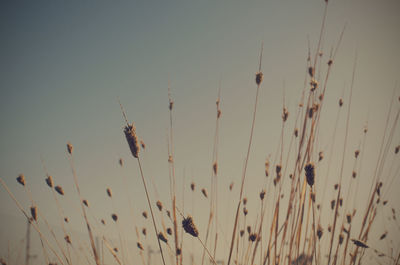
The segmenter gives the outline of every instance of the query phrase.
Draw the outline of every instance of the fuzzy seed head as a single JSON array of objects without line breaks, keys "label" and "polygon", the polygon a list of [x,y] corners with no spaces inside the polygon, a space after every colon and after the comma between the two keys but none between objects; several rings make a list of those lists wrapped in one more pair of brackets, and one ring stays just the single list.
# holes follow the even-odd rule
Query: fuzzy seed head
[{"label": "fuzzy seed head", "polygon": [[187,216],[187,217],[183,219],[182,224],[183,227],[186,233],[188,233],[194,237],[198,237],[199,234],[198,230],[195,225],[192,217],[191,216]]},{"label": "fuzzy seed head", "polygon": [[132,154],[135,158],[138,158],[140,150],[140,147],[138,142],[138,138],[136,133],[136,129],[134,125],[134,123],[130,124],[128,124],[128,125],[124,127],[124,133],[129,146]]},{"label": "fuzzy seed head", "polygon": [[306,164],[304,168],[307,181],[307,182],[311,188],[314,184],[315,178],[315,167],[313,163],[311,162],[310,162]]}]

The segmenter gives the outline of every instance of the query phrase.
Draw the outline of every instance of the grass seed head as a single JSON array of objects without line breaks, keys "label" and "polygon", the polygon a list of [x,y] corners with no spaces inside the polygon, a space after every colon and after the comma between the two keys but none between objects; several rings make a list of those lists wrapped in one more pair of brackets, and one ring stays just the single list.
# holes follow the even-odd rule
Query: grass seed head
[{"label": "grass seed head", "polygon": [[315,73],[315,69],[311,66],[308,68],[308,72],[311,78],[313,78]]},{"label": "grass seed head", "polygon": [[128,124],[128,125],[124,127],[124,133],[129,146],[132,154],[135,158],[138,158],[140,150],[140,147],[138,142],[138,138],[136,133],[136,129],[134,125],[134,123],[130,124]]},{"label": "grass seed head", "polygon": [[72,155],[73,149],[73,147],[71,143],[69,142],[67,142],[67,150],[70,155]]},{"label": "grass seed head", "polygon": [[66,223],[70,222],[69,221],[68,217],[64,217],[64,222]]},{"label": "grass seed head", "polygon": [[67,243],[70,244],[72,243],[69,235],[66,235],[64,238]]},{"label": "grass seed head", "polygon": [[332,59],[328,60],[328,64],[327,62],[328,66],[331,66],[333,62],[333,60]]},{"label": "grass seed head", "polygon": [[266,192],[264,188],[260,193],[260,198],[262,201],[265,197]]},{"label": "grass seed head", "polygon": [[298,132],[299,132],[298,128],[295,128],[294,133],[295,137],[298,137]]},{"label": "grass seed head", "polygon": [[158,200],[156,203],[157,208],[158,206],[159,211],[162,211],[163,207],[163,206],[162,202]]},{"label": "grass seed head", "polygon": [[55,186],[54,188],[60,195],[64,195],[64,192],[62,187],[60,186]]},{"label": "grass seed head", "polygon": [[269,175],[269,159],[267,158],[265,162],[265,174],[267,178]]},{"label": "grass seed head", "polygon": [[395,147],[395,152],[394,150],[395,154],[398,154],[400,150],[400,145],[399,145]]},{"label": "grass seed head", "polygon": [[45,180],[47,185],[51,188],[52,188],[54,184],[53,181],[52,176],[49,175]]},{"label": "grass seed head", "polygon": [[364,248],[369,248],[369,246],[365,243],[359,240],[355,239],[351,239],[351,240],[356,246]]},{"label": "grass seed head", "polygon": [[82,199],[84,200],[82,201],[85,206],[88,207],[89,207],[89,204],[87,200],[86,199]]},{"label": "grass seed head", "polygon": [[168,241],[165,235],[161,232],[159,232],[158,237],[160,240],[166,243],[168,242]]},{"label": "grass seed head", "polygon": [[142,215],[146,220],[148,216],[148,215],[146,211],[144,211],[143,210]]},{"label": "grass seed head", "polygon": [[137,242],[137,247],[141,250],[143,251],[144,249],[141,243],[139,242]]},{"label": "grass seed head", "polygon": [[310,82],[311,90],[311,91],[315,91],[318,87],[319,85],[318,81],[313,78],[312,78]]},{"label": "grass seed head", "polygon": [[218,163],[215,161],[213,164],[213,169],[214,175],[217,175],[218,169]]},{"label": "grass seed head", "polygon": [[123,159],[121,157],[119,160],[119,165],[122,167],[124,163]]},{"label": "grass seed head", "polygon": [[205,188],[202,188],[201,192],[203,193],[204,197],[208,198],[208,196],[207,192]]},{"label": "grass seed head", "polygon": [[106,191],[107,195],[111,198],[112,198],[112,192],[110,188],[107,188]]},{"label": "grass seed head", "polygon": [[198,237],[199,234],[198,230],[195,225],[192,217],[191,216],[187,216],[187,217],[183,219],[182,224],[183,227],[186,233],[188,233],[194,237]]},{"label": "grass seed head", "polygon": [[171,228],[167,228],[166,231],[168,235],[172,235],[172,229]]},{"label": "grass seed head", "polygon": [[194,191],[195,189],[195,184],[193,181],[190,185],[191,190]]},{"label": "grass seed head", "polygon": [[118,217],[114,212],[111,216],[114,222],[117,222],[118,218]]},{"label": "grass seed head", "polygon": [[343,103],[343,99],[341,97],[339,100],[339,106],[342,107]]},{"label": "grass seed head", "polygon": [[289,114],[289,113],[286,107],[283,108],[282,118],[283,122],[286,122],[288,118]]},{"label": "grass seed head", "polygon": [[146,228],[142,228],[142,233],[145,237],[147,235],[147,231]]},{"label": "grass seed head", "polygon": [[320,224],[319,223],[317,230],[317,236],[319,240],[320,240],[323,234],[323,230]]},{"label": "grass seed head", "polygon": [[319,153],[319,161],[323,160],[324,156],[324,154],[321,150]]},{"label": "grass seed head", "polygon": [[242,228],[242,230],[240,230],[239,234],[240,232],[240,237],[244,237],[243,236],[245,232]]},{"label": "grass seed head", "polygon": [[314,184],[315,178],[315,167],[313,163],[311,162],[310,162],[306,164],[304,168],[305,169],[305,173],[307,181],[307,182],[311,188]]},{"label": "grass seed head", "polygon": [[145,150],[146,146],[146,145],[143,140],[140,140],[140,144],[143,150]]},{"label": "grass seed head", "polygon": [[249,241],[253,242],[256,241],[258,237],[256,233],[250,233],[249,237]]},{"label": "grass seed head", "polygon": [[24,186],[25,186],[25,178],[23,174],[20,174],[16,179],[18,183],[19,183]]},{"label": "grass seed head", "polygon": [[234,184],[234,182],[231,182],[229,186],[229,190],[232,191]]},{"label": "grass seed head", "polygon": [[243,212],[246,217],[248,213],[248,212],[247,208],[243,208]]},{"label": "grass seed head", "polygon": [[263,73],[261,72],[257,72],[256,75],[256,83],[258,86],[262,83],[263,79]]},{"label": "grass seed head", "polygon": [[361,150],[356,150],[355,153],[355,158],[358,158],[360,151]]},{"label": "grass seed head", "polygon": [[32,206],[31,208],[30,206],[31,215],[33,219],[33,220],[37,221],[38,216],[37,212],[37,208],[36,206]]}]

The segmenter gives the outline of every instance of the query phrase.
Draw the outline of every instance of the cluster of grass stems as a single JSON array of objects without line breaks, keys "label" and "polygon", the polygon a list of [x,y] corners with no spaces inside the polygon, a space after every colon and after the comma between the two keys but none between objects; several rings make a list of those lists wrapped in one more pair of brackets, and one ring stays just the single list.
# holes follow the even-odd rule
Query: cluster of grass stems
[{"label": "cluster of grass stems", "polygon": [[[338,110],[330,148],[326,150],[328,162],[324,160],[324,152],[318,150],[318,135],[328,81],[343,34],[344,28],[327,60],[320,51],[328,4],[327,0],[320,34],[315,53],[308,56],[304,89],[295,115],[290,117],[287,108],[283,103],[281,135],[274,161],[267,159],[265,163],[265,182],[258,185],[264,187],[259,190],[258,213],[249,213],[245,191],[248,161],[251,156],[253,133],[256,123],[258,96],[263,83],[262,62],[263,46],[260,53],[259,66],[255,79],[255,98],[249,139],[234,209],[232,230],[222,234],[220,219],[221,211],[218,207],[220,200],[218,195],[219,163],[218,150],[220,121],[222,116],[220,84],[216,104],[215,129],[210,177],[210,193],[203,187],[201,195],[209,200],[209,213],[204,232],[198,229],[194,218],[176,205],[184,205],[185,198],[178,204],[175,168],[173,117],[174,104],[168,84],[169,112],[168,151],[170,194],[170,203],[168,207],[159,200],[157,192],[156,199],[149,196],[149,180],[155,186],[154,181],[146,176],[141,162],[141,150],[146,145],[138,138],[134,124],[129,123],[121,104],[121,108],[126,124],[124,131],[134,162],[138,167],[150,213],[142,212],[143,218],[150,219],[152,232],[133,224],[137,251],[126,245],[116,212],[111,189],[107,188],[107,194],[112,203],[114,212],[110,214],[112,222],[108,225],[104,219],[96,218],[90,210],[90,205],[81,193],[74,164],[72,144],[67,143],[67,153],[83,219],[86,226],[90,249],[82,248],[83,242],[71,239],[67,228],[68,220],[59,202],[59,196],[65,196],[62,187],[56,185],[44,166],[46,184],[51,188],[53,198],[57,206],[63,237],[58,237],[46,220],[31,193],[23,175],[18,176],[17,180],[24,188],[30,199],[31,209],[25,209],[0,177],[0,182],[39,236],[43,256],[46,264],[70,265],[75,264],[90,264],[103,265],[106,251],[116,264],[177,264],[205,264],[276,265],[281,264],[294,265],[317,264],[364,264],[366,252],[374,258],[373,263],[388,264],[400,264],[400,250],[393,246],[388,251],[380,248],[383,244],[370,244],[371,232],[378,213],[387,207],[386,193],[389,188],[382,183],[391,183],[399,173],[399,167],[388,174],[383,174],[390,154],[396,155],[400,148],[393,143],[400,112],[400,108],[392,101],[389,108],[374,172],[369,172],[373,179],[365,209],[354,209],[357,193],[359,178],[356,171],[360,170],[368,129],[364,127],[360,148],[350,155],[347,151],[351,112],[352,93],[357,59],[355,59],[352,81],[347,99],[339,99]],[[343,152],[336,155],[341,158],[338,179],[334,187],[335,195],[331,202],[326,200],[327,187],[320,191],[315,188],[315,183],[329,174],[334,145],[341,145],[335,141],[340,113],[345,114]],[[101,234],[101,226],[115,225],[118,232],[119,244]],[[159,259],[145,248],[147,236],[154,236],[158,243]],[[344,162],[354,158],[354,171],[350,174],[344,172]],[[188,236],[198,241],[200,252],[184,243]],[[292,117],[295,126],[288,140],[284,137],[284,132],[292,129],[287,126],[287,122]],[[390,245],[387,230],[377,239]],[[192,195],[197,188],[193,181],[189,186],[184,183],[183,189],[190,188]],[[323,207],[331,207],[331,212],[321,219]],[[322,162],[329,163],[326,172],[318,169]],[[289,190],[288,199],[282,201],[284,188]],[[391,220],[399,227],[394,208]],[[14,264],[10,259],[2,258],[1,264]],[[45,236],[41,227],[46,227],[51,237]],[[101,238],[101,248],[95,242],[95,236]],[[229,187],[230,193],[234,192],[232,183]],[[129,197],[129,205],[133,213],[133,206]],[[119,162],[122,167],[125,162],[120,158]],[[254,215],[249,222],[248,215]],[[360,222],[355,223],[355,215]],[[227,256],[221,258],[222,251]]]}]

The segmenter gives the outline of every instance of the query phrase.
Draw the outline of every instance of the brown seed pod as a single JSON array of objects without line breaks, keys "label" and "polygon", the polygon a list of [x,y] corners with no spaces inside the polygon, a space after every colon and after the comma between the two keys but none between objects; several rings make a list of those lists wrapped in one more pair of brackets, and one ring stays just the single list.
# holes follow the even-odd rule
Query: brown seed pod
[{"label": "brown seed pod", "polygon": [[118,217],[114,212],[111,216],[114,222],[117,222],[118,218]]},{"label": "brown seed pod", "polygon": [[52,188],[54,183],[53,182],[52,176],[49,175],[45,180],[47,185],[51,188]]},{"label": "brown seed pod", "polygon": [[352,219],[352,218],[351,214],[347,214],[346,217],[348,224],[350,224]]},{"label": "brown seed pod", "polygon": [[323,160],[324,156],[324,154],[321,150],[319,153],[319,161]]},{"label": "brown seed pod", "polygon": [[208,196],[207,192],[205,188],[204,187],[201,191],[206,198],[208,198]]},{"label": "brown seed pod", "polygon": [[245,232],[243,229],[241,230],[240,231],[240,237],[244,237],[243,236]]},{"label": "brown seed pod", "polygon": [[339,244],[340,246],[343,242],[344,237],[342,233],[339,235]]},{"label": "brown seed pod", "polygon": [[171,228],[167,228],[166,232],[168,233],[166,234],[172,235],[172,229]]},{"label": "brown seed pod", "polygon": [[112,249],[115,250],[113,251],[117,253],[118,252],[118,248],[116,247]]},{"label": "brown seed pod", "polygon": [[170,219],[171,218],[171,214],[169,210],[166,210],[167,215]]},{"label": "brown seed pod", "polygon": [[120,166],[122,167],[124,163],[123,159],[121,158],[120,157],[119,161],[118,161]]},{"label": "brown seed pod", "polygon": [[221,116],[222,112],[219,108],[217,111],[217,118],[219,119]]},{"label": "brown seed pod", "polygon": [[23,174],[20,174],[16,179],[18,183],[19,183],[24,186],[25,186],[25,178]]},{"label": "brown seed pod", "polygon": [[248,212],[247,208],[243,208],[243,212],[245,216],[249,213]]},{"label": "brown seed pod", "polygon": [[168,241],[165,235],[161,232],[159,232],[158,237],[160,240],[166,243],[168,242]]},{"label": "brown seed pod", "polygon": [[315,91],[318,87],[319,86],[318,81],[316,81],[313,77],[310,82],[311,90],[311,91]]},{"label": "brown seed pod", "polygon": [[104,225],[106,225],[106,223],[104,219],[101,219],[101,223]]},{"label": "brown seed pod", "polygon": [[147,235],[147,231],[146,228],[142,228],[142,233],[145,237]]},{"label": "brown seed pod", "polygon": [[181,248],[177,247],[179,248],[176,248],[176,254],[177,256],[181,255],[182,251]]},{"label": "brown seed pod", "polygon": [[388,232],[386,231],[380,236],[380,240],[382,240],[386,238]]},{"label": "brown seed pod", "polygon": [[339,186],[339,184],[335,184],[334,187],[335,190],[337,190]]},{"label": "brown seed pod", "polygon": [[355,158],[358,158],[360,151],[361,150],[356,150],[355,153]]},{"label": "brown seed pod", "polygon": [[229,186],[229,190],[232,191],[234,184],[234,182],[231,182]]},{"label": "brown seed pod", "polygon": [[251,226],[248,225],[247,228],[247,233],[250,234],[251,232]]},{"label": "brown seed pod", "polygon": [[142,215],[146,220],[148,216],[148,215],[146,211],[144,211],[143,210]]},{"label": "brown seed pod", "polygon": [[400,145],[399,145],[395,147],[395,152],[394,150],[395,154],[398,154],[400,150]]},{"label": "brown seed pod", "polygon": [[68,217],[64,217],[64,222],[66,223],[70,222],[69,221]]},{"label": "brown seed pod", "polygon": [[173,108],[174,103],[170,98],[169,105],[169,110],[172,110]]},{"label": "brown seed pod", "polygon": [[331,203],[331,209],[333,210],[335,206],[336,201],[334,200],[332,200]]},{"label": "brown seed pod", "polygon": [[311,188],[314,184],[315,178],[315,167],[313,163],[311,162],[310,162],[306,164],[304,168],[307,181],[307,182]]},{"label": "brown seed pod", "polygon": [[257,72],[256,75],[256,83],[258,86],[262,83],[263,79],[263,73],[261,72]]},{"label": "brown seed pod", "polygon": [[267,178],[269,175],[269,162],[268,157],[265,162],[265,174]]},{"label": "brown seed pod", "polygon": [[60,186],[55,186],[55,188],[54,188],[60,195],[64,195],[64,192],[62,187]]},{"label": "brown seed pod", "polygon": [[139,242],[137,242],[137,247],[141,250],[143,251],[144,249],[141,243]]},{"label": "brown seed pod", "polygon": [[356,178],[357,174],[354,170],[352,173],[352,177],[355,178]]},{"label": "brown seed pod", "polygon": [[172,155],[169,155],[168,160],[169,163],[172,163],[173,162],[173,158]]},{"label": "brown seed pod", "polygon": [[276,164],[276,173],[278,176],[281,172],[282,167],[279,163],[277,166]]},{"label": "brown seed pod", "polygon": [[340,198],[339,201],[339,206],[342,207],[343,205],[343,198]]},{"label": "brown seed pod", "polygon": [[191,190],[194,191],[195,189],[195,184],[193,181],[190,185]]},{"label": "brown seed pod", "polygon": [[128,125],[124,127],[124,133],[129,146],[132,154],[135,158],[138,158],[140,150],[140,147],[138,143],[138,138],[136,134],[136,129],[134,125],[134,123],[130,124],[128,124]]},{"label": "brown seed pod", "polygon": [[71,143],[69,142],[67,142],[67,150],[69,154],[72,154],[73,150],[73,147]]},{"label": "brown seed pod", "polygon": [[299,132],[298,128],[295,128],[294,133],[295,137],[298,137],[298,132]]},{"label": "brown seed pod", "polygon": [[32,206],[31,208],[30,206],[30,209],[33,220],[37,221],[38,216],[37,213],[37,208],[36,206]]},{"label": "brown seed pod", "polygon": [[110,188],[107,188],[106,191],[107,195],[111,198],[112,198],[112,192]]},{"label": "brown seed pod", "polygon": [[[328,64],[327,62],[328,66],[331,66],[333,62],[333,60],[332,59],[328,60]],[[327,1],[326,0],[326,2],[327,2]]]},{"label": "brown seed pod", "polygon": [[143,150],[145,150],[146,146],[146,145],[143,140],[140,140],[140,144]]},{"label": "brown seed pod", "polygon": [[343,99],[341,97],[339,100],[339,106],[342,107],[343,103]]},{"label": "brown seed pod", "polygon": [[194,237],[198,237],[199,233],[195,225],[192,217],[191,216],[187,216],[187,217],[183,219],[182,224],[183,227],[186,233],[188,233]]},{"label": "brown seed pod", "polygon": [[243,199],[243,204],[246,205],[247,203],[247,198],[245,196]]},{"label": "brown seed pod", "polygon": [[88,207],[89,207],[89,204],[87,200],[85,199],[82,200],[82,201],[85,206]]},{"label": "brown seed pod", "polygon": [[159,211],[162,211],[163,206],[162,202],[158,200],[156,203],[157,208],[158,206]]},{"label": "brown seed pod", "polygon": [[328,227],[328,232],[330,233],[332,230],[332,228],[330,224]]}]

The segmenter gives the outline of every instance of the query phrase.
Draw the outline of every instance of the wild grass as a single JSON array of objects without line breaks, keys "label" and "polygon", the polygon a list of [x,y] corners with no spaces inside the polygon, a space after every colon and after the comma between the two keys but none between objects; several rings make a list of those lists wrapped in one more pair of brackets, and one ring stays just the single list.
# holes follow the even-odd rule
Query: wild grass
[{"label": "wild grass", "polygon": [[[390,222],[395,229],[384,231],[377,239],[374,230],[377,216],[391,207],[387,197],[391,184],[399,175],[400,169],[398,160],[399,146],[394,141],[398,128],[400,109],[394,90],[383,129],[374,172],[361,172],[368,128],[364,127],[359,148],[349,153],[349,132],[351,127],[353,90],[356,81],[357,61],[356,56],[348,96],[338,99],[338,105],[329,147],[322,151],[319,140],[329,79],[345,29],[341,32],[336,45],[327,59],[322,56],[321,45],[325,27],[328,2],[326,1],[319,38],[314,52],[308,51],[303,91],[294,114],[290,113],[283,97],[282,111],[279,115],[282,119],[278,149],[274,155],[269,155],[262,166],[265,170],[265,181],[257,184],[260,189],[247,191],[258,195],[259,201],[251,201],[246,198],[246,185],[249,161],[252,155],[253,136],[255,131],[259,94],[264,84],[262,79],[269,74],[262,72],[263,43],[260,51],[258,68],[255,75],[254,105],[249,107],[253,109],[250,130],[240,182],[224,187],[219,184],[221,176],[219,164],[219,138],[220,122],[223,118],[221,88],[220,83],[216,103],[215,127],[210,168],[210,186],[200,188],[193,179],[188,185],[182,180],[182,198],[178,197],[177,173],[175,168],[174,101],[168,84],[168,96],[169,126],[167,134],[168,153],[165,158],[169,163],[169,198],[163,202],[157,191],[157,185],[151,177],[144,174],[145,170],[140,153],[146,146],[137,133],[134,123],[130,123],[120,102],[125,124],[123,133],[140,174],[146,198],[140,198],[133,194],[133,200],[146,200],[148,208],[141,213],[135,211],[127,182],[124,175],[125,194],[129,201],[129,209],[119,209],[115,203],[111,189],[105,189],[113,208],[109,215],[115,224],[118,243],[104,232],[104,227],[115,225],[98,217],[81,191],[74,163],[72,144],[67,143],[67,154],[83,220],[87,230],[87,242],[81,242],[78,237],[71,237],[67,227],[68,219],[59,201],[58,196],[69,196],[49,173],[43,163],[45,174],[44,183],[50,188],[62,231],[61,237],[55,233],[41,212],[41,208],[34,200],[29,188],[29,178],[19,174],[16,180],[24,189],[29,199],[30,207],[26,210],[1,177],[0,182],[21,212],[39,236],[43,259],[46,264],[140,264],[144,265],[159,264],[220,264],[257,265],[356,264],[400,264],[400,252],[398,242],[392,240],[399,234],[400,227],[395,209],[391,208]],[[356,208],[360,183],[362,175],[369,175],[373,180],[364,208]],[[205,223],[198,223],[195,217],[196,200],[208,200],[208,216]],[[328,186],[325,177],[330,175],[334,158],[339,159],[338,174],[333,187]],[[120,227],[118,211],[127,211],[131,213],[130,228]],[[224,225],[221,217],[230,211],[221,208],[233,206],[234,215],[225,217],[232,222]],[[137,218],[142,218],[151,225],[154,232],[138,225]],[[1,264],[17,264],[9,256],[1,258]],[[229,190],[229,198],[222,198],[219,193],[222,189]],[[184,191],[190,192],[192,199],[192,207],[185,207],[189,200]],[[351,172],[346,172],[344,164],[349,161],[353,164]],[[344,133],[344,141],[337,144],[338,132]],[[159,253],[148,247],[155,241],[158,245]],[[344,126],[338,122],[343,114],[346,118]],[[342,144],[342,152],[334,152],[336,146]],[[334,192],[334,196],[330,201],[328,189]],[[118,162],[122,168],[125,160],[120,158]],[[101,238],[101,243],[96,244],[95,238]],[[91,188],[100,188],[93,182]],[[233,149],[239,154],[243,150]],[[149,188],[154,190],[153,198]],[[238,186],[238,193],[233,189]],[[135,244],[128,243],[133,239]]]}]

